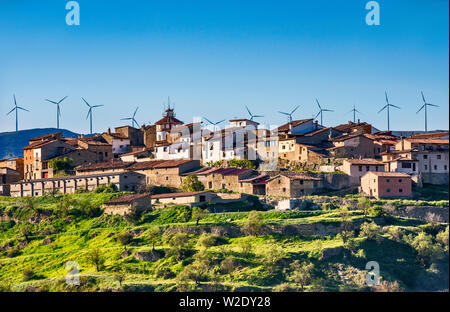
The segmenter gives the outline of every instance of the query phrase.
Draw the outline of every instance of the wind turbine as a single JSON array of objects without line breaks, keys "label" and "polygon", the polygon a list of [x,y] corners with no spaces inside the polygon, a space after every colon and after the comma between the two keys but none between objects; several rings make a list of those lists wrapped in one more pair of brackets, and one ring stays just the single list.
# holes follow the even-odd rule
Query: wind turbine
[{"label": "wind turbine", "polygon": [[7,116],[13,112],[14,111],[15,111],[16,123],[16,132],[18,132],[18,111],[19,109],[22,110],[29,112],[30,111],[17,105],[15,94],[13,94],[14,102],[15,106],[11,111],[6,114]]},{"label": "wind turbine", "polygon": [[423,92],[421,91],[422,98],[424,103],[422,106],[416,113],[419,113],[423,108],[425,112],[425,131],[427,131],[427,106],[439,107],[439,106],[434,104],[428,103],[426,101]]},{"label": "wind turbine", "polygon": [[215,131],[217,125],[225,121],[225,118],[224,120],[220,120],[220,121],[214,123],[210,121],[210,120],[205,117],[203,117],[209,124],[213,125],[213,131]]},{"label": "wind turbine", "polygon": [[355,104],[353,105],[353,109],[348,112],[353,112],[353,121],[355,124],[356,120],[356,113],[362,114],[361,112],[356,109]]},{"label": "wind turbine", "polygon": [[132,126],[133,128],[135,123],[139,128],[139,125],[137,121],[136,122],[135,117],[139,107],[138,106],[134,112],[133,116],[129,118],[123,118],[120,120],[131,120],[132,122]]},{"label": "wind turbine", "polygon": [[100,107],[105,105],[97,105],[91,106],[83,97],[82,99],[86,104],[89,108],[89,109],[86,119],[90,118],[90,133],[92,136],[92,112],[93,108],[95,108]]},{"label": "wind turbine", "polygon": [[323,112],[334,112],[334,110],[326,109],[326,108],[324,109],[321,107],[319,102],[316,97],[316,102],[320,110],[319,111],[315,117],[313,118],[316,119],[320,114],[321,121],[321,125],[323,125]]},{"label": "wind turbine", "polygon": [[57,129],[59,129],[59,119],[61,115],[60,106],[59,106],[61,102],[65,100],[68,96],[66,96],[58,102],[52,101],[48,99],[45,100],[47,101],[56,105],[57,105]]},{"label": "wind turbine", "polygon": [[390,107],[393,107],[399,109],[401,108],[397,106],[390,103],[389,102],[387,94],[387,92],[385,92],[386,105],[380,110],[377,112],[379,113],[386,109],[387,109],[387,131],[391,130],[390,129]]},{"label": "wind turbine", "polygon": [[291,113],[288,113],[279,111],[279,113],[283,114],[287,116],[288,116],[288,122],[291,123],[293,119],[292,118],[293,113],[301,106],[298,106],[292,110]]},{"label": "wind turbine", "polygon": [[251,118],[250,117],[250,121],[253,121],[253,118],[261,118],[265,116],[261,115],[253,115],[247,106],[245,106]]}]

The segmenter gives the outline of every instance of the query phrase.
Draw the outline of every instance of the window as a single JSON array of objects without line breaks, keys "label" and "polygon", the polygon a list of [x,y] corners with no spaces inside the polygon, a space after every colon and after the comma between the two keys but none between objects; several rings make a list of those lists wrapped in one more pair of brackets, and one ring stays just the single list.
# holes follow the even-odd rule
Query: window
[{"label": "window", "polygon": [[302,180],[300,180],[300,184],[303,185],[304,183],[304,181]]},{"label": "window", "polygon": [[437,165],[434,165],[434,170],[437,170]]},{"label": "window", "polygon": [[278,180],[278,184],[281,184],[281,180],[279,178]]},{"label": "window", "polygon": [[444,170],[447,170],[447,165],[444,165]]},{"label": "window", "polygon": [[366,171],[370,171],[370,166],[366,166]]},{"label": "window", "polygon": [[402,193],[404,191],[401,189],[399,189],[399,193]]},{"label": "window", "polygon": [[285,192],[286,192],[286,188],[282,188],[282,191]]},{"label": "window", "polygon": [[399,183],[403,182],[402,181],[402,179],[399,179]]},{"label": "window", "polygon": [[437,155],[437,159],[440,160],[441,159],[441,155]]},{"label": "window", "polygon": [[362,166],[358,166],[358,169],[361,173],[362,169]]},{"label": "window", "polygon": [[389,187],[388,189],[387,187],[386,192],[388,192],[389,194],[390,190]]},{"label": "window", "polygon": [[386,182],[390,182],[390,179],[386,179]]},{"label": "window", "polygon": [[423,155],[423,159],[428,159],[428,155]]},{"label": "window", "polygon": [[411,163],[407,162],[402,162],[402,163],[401,167],[404,168],[411,168]]},{"label": "window", "polygon": [[427,165],[424,165],[424,169],[427,170]]}]

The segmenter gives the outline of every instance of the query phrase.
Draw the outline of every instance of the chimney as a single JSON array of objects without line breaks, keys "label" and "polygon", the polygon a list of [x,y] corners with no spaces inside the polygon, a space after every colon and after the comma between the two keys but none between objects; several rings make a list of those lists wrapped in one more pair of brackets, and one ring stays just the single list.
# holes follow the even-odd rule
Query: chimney
[{"label": "chimney", "polygon": [[112,129],[108,128],[107,133],[108,134],[110,135],[111,134],[111,130]]},{"label": "chimney", "polygon": [[401,137],[401,149],[403,152],[404,148],[404,139],[402,135]]},{"label": "chimney", "polygon": [[81,138],[85,138],[85,135],[83,134],[81,134]]},{"label": "chimney", "polygon": [[289,127],[289,130],[293,129],[292,128],[292,123],[290,122],[288,123]]},{"label": "chimney", "polygon": [[358,125],[360,123],[360,119],[358,117]]},{"label": "chimney", "polygon": [[317,120],[313,123],[315,123],[315,130],[319,129],[318,128],[318,121]]}]

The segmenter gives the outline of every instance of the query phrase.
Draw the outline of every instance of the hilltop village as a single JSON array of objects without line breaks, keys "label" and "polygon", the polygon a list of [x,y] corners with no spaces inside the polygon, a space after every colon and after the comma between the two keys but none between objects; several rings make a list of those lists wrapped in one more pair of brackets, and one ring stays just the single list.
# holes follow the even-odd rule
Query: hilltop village
[{"label": "hilltop village", "polygon": [[[41,196],[49,193],[73,194],[79,190],[92,191],[102,185],[113,185],[116,190],[142,194],[150,186],[164,187],[176,190],[169,195],[159,194],[159,197],[186,204],[214,200],[213,193],[235,193],[291,199],[313,194],[350,194],[359,193],[376,198],[408,198],[412,196],[413,186],[420,187],[424,184],[449,184],[449,132],[432,132],[404,137],[394,136],[391,131],[379,131],[368,123],[359,121],[328,127],[321,125],[313,119],[293,120],[275,129],[260,129],[258,123],[250,119],[233,119],[225,129],[212,131],[203,126],[201,122],[187,124],[176,118],[174,109],[169,107],[155,124],[141,127],[123,126],[96,135],[65,139],[60,132],[32,138],[24,149],[24,158],[0,160],[0,194],[13,197]],[[203,185],[192,192],[182,191],[183,180],[194,177]],[[134,196],[128,196],[128,202],[134,200]],[[294,204],[287,204],[288,210]]]}]

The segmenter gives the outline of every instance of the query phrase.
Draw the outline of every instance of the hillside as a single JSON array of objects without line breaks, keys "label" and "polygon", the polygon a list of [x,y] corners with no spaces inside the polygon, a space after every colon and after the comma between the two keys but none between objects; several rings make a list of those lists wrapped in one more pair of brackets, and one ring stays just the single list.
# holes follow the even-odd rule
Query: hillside
[{"label": "hillside", "polygon": [[[280,212],[253,205],[252,209],[262,211],[249,213],[249,203],[244,203],[233,212],[211,213],[204,216],[197,227],[191,207],[173,206],[148,212],[132,218],[104,215],[100,208],[103,202],[121,194],[113,193],[81,193],[67,196],[58,195],[29,199],[0,198],[0,230],[0,291],[186,291],[387,291],[434,291],[448,289],[448,224],[430,224],[424,221],[381,213],[380,206],[401,208],[402,201],[373,201],[370,215],[365,219],[363,212],[357,208],[357,197],[310,197],[322,209]],[[381,286],[374,288],[365,284],[365,266],[368,261],[377,261],[380,266]],[[66,276],[74,264],[66,265],[70,261],[75,261],[80,273],[80,286],[67,285]],[[448,202],[430,202],[426,204],[448,210]],[[347,235],[345,244],[340,233],[344,226],[354,235]],[[348,203],[348,208],[338,205],[344,202]]]},{"label": "hillside", "polygon": [[40,136],[52,133],[59,132],[63,132],[63,137],[77,137],[80,135],[65,129],[47,128],[37,128],[35,129],[21,130],[17,132],[6,132],[0,133],[0,159],[7,158],[23,157],[23,152],[22,148],[28,145],[29,139]]}]

